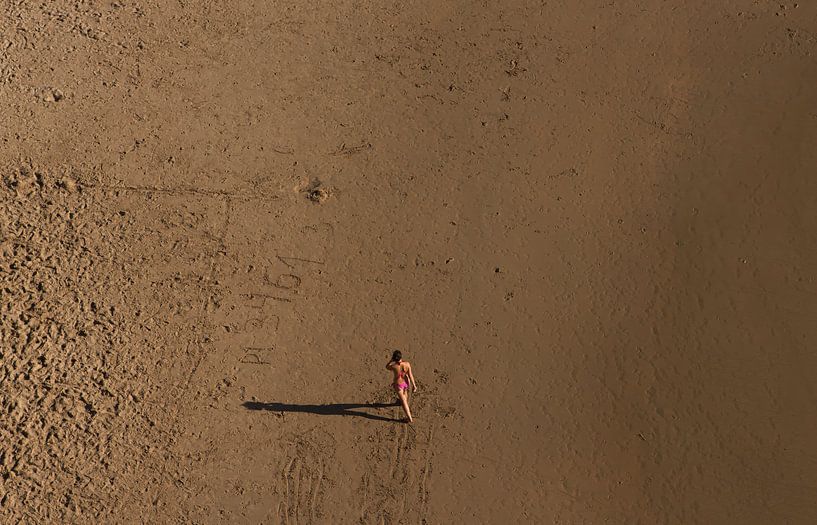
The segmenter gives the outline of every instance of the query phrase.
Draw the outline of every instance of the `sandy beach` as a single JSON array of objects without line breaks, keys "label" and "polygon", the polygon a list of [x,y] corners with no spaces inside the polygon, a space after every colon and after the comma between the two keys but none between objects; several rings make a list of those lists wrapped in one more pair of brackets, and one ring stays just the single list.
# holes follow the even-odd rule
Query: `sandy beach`
[{"label": "sandy beach", "polygon": [[[817,3],[739,1],[419,2],[299,2],[143,0],[0,2],[0,519],[3,523],[492,524],[817,524],[817,354],[817,176]],[[415,423],[404,424],[385,363],[397,348],[413,365],[419,391],[410,397]]]}]

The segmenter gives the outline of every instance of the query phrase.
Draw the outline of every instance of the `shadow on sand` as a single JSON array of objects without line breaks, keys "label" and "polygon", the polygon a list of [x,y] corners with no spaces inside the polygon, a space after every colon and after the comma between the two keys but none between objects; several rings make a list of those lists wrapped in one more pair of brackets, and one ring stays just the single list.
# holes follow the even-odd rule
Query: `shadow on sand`
[{"label": "shadow on sand", "polygon": [[351,409],[372,408],[386,408],[399,407],[400,403],[396,401],[392,403],[343,404],[334,404],[312,405],[301,404],[269,403],[247,401],[242,404],[247,410],[264,410],[276,412],[295,412],[324,415],[356,416],[380,421],[399,422],[403,420],[395,419],[359,411]]}]

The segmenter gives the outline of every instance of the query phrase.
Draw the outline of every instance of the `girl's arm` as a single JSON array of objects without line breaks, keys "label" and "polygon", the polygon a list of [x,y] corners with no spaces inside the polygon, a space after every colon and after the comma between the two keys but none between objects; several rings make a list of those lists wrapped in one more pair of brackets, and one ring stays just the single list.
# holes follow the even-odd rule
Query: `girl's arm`
[{"label": "girl's arm", "polygon": [[409,374],[409,378],[413,387],[413,392],[417,392],[417,387],[415,379],[413,374],[413,370],[409,364],[409,371],[408,369]]}]

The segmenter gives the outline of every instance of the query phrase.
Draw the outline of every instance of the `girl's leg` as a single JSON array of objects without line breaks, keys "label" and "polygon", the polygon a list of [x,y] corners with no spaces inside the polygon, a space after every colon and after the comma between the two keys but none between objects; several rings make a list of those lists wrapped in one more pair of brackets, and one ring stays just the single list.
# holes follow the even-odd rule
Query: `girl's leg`
[{"label": "girl's leg", "polygon": [[400,398],[404,412],[405,412],[409,422],[413,421],[408,403],[407,393],[405,390],[401,390],[398,394]]}]

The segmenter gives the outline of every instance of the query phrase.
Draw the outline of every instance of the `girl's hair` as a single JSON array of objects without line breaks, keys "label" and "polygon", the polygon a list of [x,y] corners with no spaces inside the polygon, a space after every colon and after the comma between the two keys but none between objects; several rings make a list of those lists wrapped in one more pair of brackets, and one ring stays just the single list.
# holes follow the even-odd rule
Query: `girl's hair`
[{"label": "girl's hair", "polygon": [[395,350],[392,355],[392,361],[395,362],[399,362],[402,358],[402,354],[399,350]]}]

